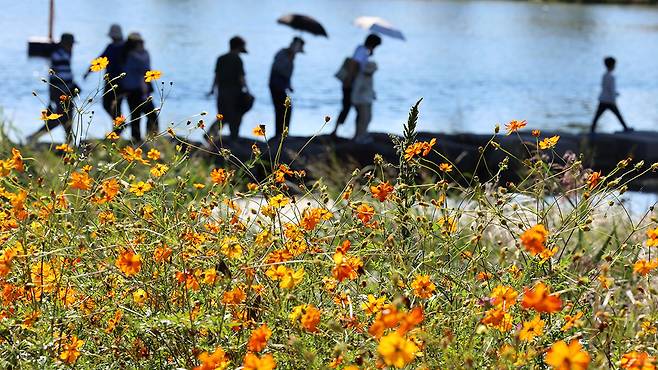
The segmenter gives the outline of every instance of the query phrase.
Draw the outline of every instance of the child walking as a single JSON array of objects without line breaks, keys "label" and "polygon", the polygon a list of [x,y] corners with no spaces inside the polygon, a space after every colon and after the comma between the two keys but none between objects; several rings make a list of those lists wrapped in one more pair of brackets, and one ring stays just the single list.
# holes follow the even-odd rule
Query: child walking
[{"label": "child walking", "polygon": [[620,113],[616,103],[616,97],[619,95],[616,89],[615,77],[613,73],[617,61],[612,57],[605,57],[604,63],[607,70],[602,77],[602,90],[599,99],[599,104],[591,126],[591,133],[594,133],[596,128],[597,123],[600,117],[606,110],[610,110],[618,119],[622,125],[625,132],[633,130],[628,127]]}]

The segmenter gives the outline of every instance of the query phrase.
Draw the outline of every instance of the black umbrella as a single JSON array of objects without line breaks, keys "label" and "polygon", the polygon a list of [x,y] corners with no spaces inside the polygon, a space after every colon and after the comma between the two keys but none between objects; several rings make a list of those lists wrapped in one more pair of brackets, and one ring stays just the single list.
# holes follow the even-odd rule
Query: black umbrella
[{"label": "black umbrella", "polygon": [[279,18],[277,21],[280,24],[286,25],[294,29],[311,33],[311,34],[315,35],[328,37],[327,33],[323,26],[317,21],[309,16],[297,14],[288,14]]}]

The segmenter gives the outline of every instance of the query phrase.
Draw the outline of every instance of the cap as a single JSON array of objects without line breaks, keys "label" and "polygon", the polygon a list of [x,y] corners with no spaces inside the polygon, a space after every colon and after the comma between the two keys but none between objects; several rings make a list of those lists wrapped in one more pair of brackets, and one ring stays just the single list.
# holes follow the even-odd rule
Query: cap
[{"label": "cap", "polygon": [[235,36],[231,38],[229,42],[231,51],[232,50],[237,50],[242,53],[247,53],[245,40],[239,36]]},{"label": "cap", "polygon": [[120,25],[116,24],[112,24],[108,32],[108,36],[113,39],[119,39],[117,40],[123,39],[122,29],[121,29]]},{"label": "cap", "polygon": [[61,43],[66,42],[75,43],[75,39],[72,33],[62,33],[60,40]]},{"label": "cap", "polygon": [[133,41],[144,41],[140,33],[136,32],[132,32],[128,35],[127,39]]},{"label": "cap", "polygon": [[299,50],[297,50],[301,53],[305,53],[304,48],[305,41],[300,37],[296,36],[297,37],[294,37],[291,43],[291,46],[295,44],[295,43],[299,43]]}]

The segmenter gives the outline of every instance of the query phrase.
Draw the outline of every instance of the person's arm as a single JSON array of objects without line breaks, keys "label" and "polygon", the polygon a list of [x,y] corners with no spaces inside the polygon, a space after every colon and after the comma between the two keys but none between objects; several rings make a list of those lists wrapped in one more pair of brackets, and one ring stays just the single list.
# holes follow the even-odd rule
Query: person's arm
[{"label": "person's arm", "polygon": [[347,66],[348,75],[346,79],[342,82],[345,88],[351,88],[353,82],[358,72],[359,68],[359,64],[354,59],[350,59]]},{"label": "person's arm", "polygon": [[292,62],[288,54],[284,52],[279,52],[275,57],[273,64],[273,72],[278,75],[288,80],[290,79],[292,72]]},{"label": "person's arm", "polygon": [[239,59],[240,63],[239,65],[240,67],[240,78],[239,76],[240,84],[241,88],[243,89],[247,87],[246,82],[245,73],[243,63],[241,59]]},{"label": "person's arm", "polygon": [[616,78],[613,76],[611,76],[610,81],[610,88],[613,95],[614,97],[619,96],[619,94],[616,88]]}]

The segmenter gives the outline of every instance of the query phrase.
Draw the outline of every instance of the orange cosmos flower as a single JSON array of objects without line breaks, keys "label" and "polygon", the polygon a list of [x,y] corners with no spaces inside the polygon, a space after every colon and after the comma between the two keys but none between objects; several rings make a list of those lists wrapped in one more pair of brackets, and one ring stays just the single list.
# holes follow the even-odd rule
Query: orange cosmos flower
[{"label": "orange cosmos flower", "polygon": [[544,251],[545,247],[545,243],[547,239],[548,233],[546,229],[542,224],[538,224],[527,230],[522,234],[520,238],[523,245],[528,252],[533,256],[539,254]]},{"label": "orange cosmos flower", "polygon": [[549,289],[543,282],[539,282],[533,289],[525,289],[524,296],[521,305],[524,309],[533,309],[539,312],[553,313],[561,310],[562,302],[559,297],[559,294],[551,294]]},{"label": "orange cosmos flower", "polygon": [[491,302],[494,306],[501,307],[505,310],[515,304],[519,293],[510,286],[505,286],[499,285],[494,288],[491,294]]},{"label": "orange cosmos flower", "polygon": [[245,370],[271,370],[276,368],[276,362],[271,354],[267,354],[260,358],[256,355],[252,353],[247,353],[245,356],[242,369]]},{"label": "orange cosmos flower", "polygon": [[566,331],[575,326],[578,326],[580,318],[582,318],[583,314],[582,312],[578,312],[574,315],[565,315],[565,324],[562,326],[561,331]]},{"label": "orange cosmos flower", "polygon": [[124,115],[120,115],[120,116],[114,118],[113,123],[114,127],[117,128],[122,126],[126,121],[126,119]]},{"label": "orange cosmos flower", "polygon": [[157,263],[161,263],[167,260],[171,256],[173,251],[167,245],[162,245],[162,246],[155,248],[153,258]]},{"label": "orange cosmos flower", "polygon": [[195,367],[194,370],[223,370],[227,369],[230,362],[227,356],[221,347],[217,347],[215,351],[211,354],[207,352],[203,352],[198,356],[198,360],[201,362],[200,366]]},{"label": "orange cosmos flower", "polygon": [[115,263],[115,264],[125,275],[130,276],[136,275],[140,271],[142,263],[141,260],[141,256],[129,250],[124,250],[126,251],[121,252]]},{"label": "orange cosmos flower", "polygon": [[55,150],[64,151],[62,152],[68,153],[72,153],[74,150],[71,146],[65,143],[55,147]]},{"label": "orange cosmos flower", "polygon": [[429,154],[432,148],[436,143],[436,138],[432,138],[429,142],[420,142],[412,144],[405,149],[405,153],[404,158],[406,161],[410,160],[416,156],[421,156],[425,157]]},{"label": "orange cosmos flower", "polygon": [[361,220],[364,224],[368,224],[370,222],[374,215],[374,208],[364,203],[360,205],[356,208],[357,214],[357,218]]},{"label": "orange cosmos flower", "polygon": [[633,271],[643,276],[645,276],[650,272],[657,267],[658,267],[658,259],[653,259],[655,260],[648,261],[644,259],[641,259],[634,263],[633,267]]},{"label": "orange cosmos flower", "polygon": [[430,279],[430,275],[417,275],[413,282],[412,281],[411,287],[414,291],[414,295],[420,298],[429,298],[433,295],[436,290],[436,286]]},{"label": "orange cosmos flower", "polygon": [[224,184],[227,180],[228,178],[228,174],[226,170],[222,169],[213,169],[210,174],[212,182],[216,184],[220,185]]},{"label": "orange cosmos flower", "polygon": [[120,185],[117,179],[111,178],[113,179],[105,180],[101,185],[101,193],[100,197],[94,198],[94,203],[101,204],[112,201],[120,191]]},{"label": "orange cosmos flower", "polygon": [[240,304],[245,301],[246,297],[244,290],[240,286],[224,293],[222,299],[222,303],[229,305],[236,305]]},{"label": "orange cosmos flower", "polygon": [[143,151],[141,148],[134,149],[131,147],[125,147],[120,153],[121,155],[126,161],[131,162],[135,161],[147,165],[149,162],[143,158],[142,159]]},{"label": "orange cosmos flower", "polygon": [[494,308],[485,312],[485,316],[482,320],[482,323],[493,328],[497,329],[502,332],[506,332],[512,329],[512,318],[510,314],[504,310],[499,308]]},{"label": "orange cosmos flower", "polygon": [[302,325],[307,331],[312,332],[317,332],[317,326],[320,321],[320,311],[314,305],[309,305],[305,311],[302,315],[300,320]]},{"label": "orange cosmos flower", "polygon": [[394,187],[387,182],[384,182],[380,183],[376,186],[371,186],[370,188],[372,195],[373,198],[377,199],[381,202],[383,202],[388,198],[389,194],[393,192],[394,188]]},{"label": "orange cosmos flower", "polygon": [[596,187],[597,186],[601,179],[601,171],[597,171],[599,172],[594,172],[590,174],[587,180],[587,186],[588,184],[590,190]]},{"label": "orange cosmos flower", "polygon": [[261,125],[263,124],[256,126],[252,131],[252,132],[255,136],[264,137],[265,135],[265,125]]},{"label": "orange cosmos flower", "polygon": [[532,341],[535,337],[543,335],[543,330],[546,323],[541,319],[539,315],[536,315],[533,320],[524,322],[522,328],[519,333],[519,339],[523,341]]},{"label": "orange cosmos flower", "polygon": [[175,276],[177,281],[180,283],[185,283],[186,290],[187,289],[198,291],[200,288],[200,286],[197,279],[192,272],[186,271],[184,272],[176,272]]},{"label": "orange cosmos flower", "polygon": [[21,153],[18,149],[14,148],[13,147],[11,151],[12,153],[12,157],[10,160],[10,162],[13,168],[14,169],[19,172],[24,172],[24,164],[23,159]]},{"label": "orange cosmos flower", "polygon": [[72,189],[85,190],[89,190],[91,187],[92,180],[87,172],[76,172],[71,173],[69,185]]},{"label": "orange cosmos flower", "polygon": [[631,352],[626,353],[622,356],[620,366],[622,369],[639,370],[655,370],[655,357],[651,356],[646,352],[631,351]]},{"label": "orange cosmos flower", "polygon": [[306,208],[303,213],[302,219],[300,222],[300,226],[307,230],[313,230],[317,225],[321,221],[327,221],[334,217],[332,213],[325,209],[319,208],[312,208],[310,209]]},{"label": "orange cosmos flower", "polygon": [[453,167],[451,164],[447,163],[441,163],[439,166],[439,170],[445,173],[447,173],[452,172],[453,168]]},{"label": "orange cosmos flower", "polygon": [[658,246],[658,228],[653,229],[649,228],[647,231],[647,235],[648,239],[647,242],[647,246],[652,247]]},{"label": "orange cosmos flower", "polygon": [[332,275],[339,281],[343,281],[344,279],[355,280],[358,276],[359,272],[363,267],[363,263],[360,258],[356,257],[348,257],[342,253],[336,252],[333,257],[335,265],[332,269]]},{"label": "orange cosmos flower", "polygon": [[572,340],[569,345],[562,341],[555,342],[549,350],[544,360],[546,364],[550,365],[552,369],[559,370],[587,370],[590,360],[589,354],[583,350],[582,345],[576,340]]},{"label": "orange cosmos flower", "polygon": [[370,294],[367,296],[368,301],[361,304],[361,307],[368,316],[375,314],[379,312],[383,309],[385,303],[386,297],[384,296],[377,298],[376,299],[374,295]]},{"label": "orange cosmos flower", "polygon": [[147,154],[147,157],[152,160],[156,161],[156,160],[160,159],[161,155],[160,151],[154,148],[151,148]]},{"label": "orange cosmos flower", "polygon": [[258,352],[262,351],[266,346],[268,341],[272,334],[271,329],[266,325],[268,324],[263,324],[258,328],[253,331],[250,337],[247,347],[248,351]]},{"label": "orange cosmos flower", "polygon": [[405,338],[396,332],[393,332],[381,338],[377,350],[380,355],[386,364],[398,368],[403,368],[412,362],[419,351],[419,348],[411,341]]},{"label": "orange cosmos flower", "polygon": [[520,120],[522,121],[517,120],[513,120],[508,123],[505,126],[507,130],[507,135],[509,135],[514,132],[516,132],[520,129],[525,127],[527,125],[527,121],[525,120]]},{"label": "orange cosmos flower", "polygon": [[70,342],[63,345],[64,351],[60,354],[59,358],[65,363],[70,365],[75,363],[80,355],[80,350],[82,346],[83,346],[85,342],[81,340],[79,340],[77,336],[73,335],[71,338]]}]

